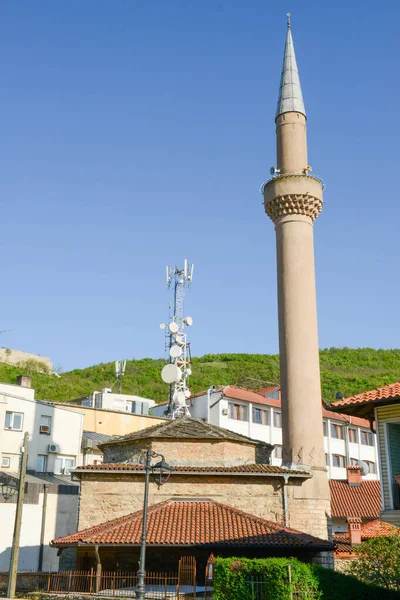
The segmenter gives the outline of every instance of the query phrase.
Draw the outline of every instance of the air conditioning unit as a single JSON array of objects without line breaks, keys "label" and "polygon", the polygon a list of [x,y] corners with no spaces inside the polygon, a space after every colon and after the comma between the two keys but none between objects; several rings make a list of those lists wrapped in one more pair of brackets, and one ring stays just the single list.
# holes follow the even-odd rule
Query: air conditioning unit
[{"label": "air conditioning unit", "polygon": [[56,444],[49,444],[48,447],[48,452],[51,453],[59,453],[60,451],[60,446]]},{"label": "air conditioning unit", "polygon": [[41,425],[40,428],[40,433],[45,434],[50,434],[50,426],[46,425]]},{"label": "air conditioning unit", "polygon": [[223,408],[222,411],[222,415],[227,416],[228,414],[228,410],[227,408]]},{"label": "air conditioning unit", "polygon": [[94,447],[94,444],[92,439],[83,438],[82,443],[82,447],[85,449],[89,449]]},{"label": "air conditioning unit", "polygon": [[61,474],[64,475],[69,475],[71,470],[71,469],[67,467],[63,467],[61,470]]}]

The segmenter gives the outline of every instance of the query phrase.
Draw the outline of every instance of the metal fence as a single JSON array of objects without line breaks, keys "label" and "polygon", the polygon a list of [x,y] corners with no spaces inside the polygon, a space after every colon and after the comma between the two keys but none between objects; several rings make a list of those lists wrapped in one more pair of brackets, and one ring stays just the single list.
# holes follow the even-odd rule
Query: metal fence
[{"label": "metal fence", "polygon": [[[42,573],[32,572],[18,573],[17,580],[17,592],[38,592],[59,594],[96,595],[115,597],[128,597],[135,598],[135,591],[138,581],[137,573],[121,572],[104,572],[99,575],[93,569],[89,571],[68,571],[49,573]],[[158,572],[147,572],[145,578],[146,600],[172,600],[190,597],[190,590],[186,590],[186,586],[182,586],[180,591],[178,575]],[[8,574],[2,573],[0,577],[0,590],[6,590]]]},{"label": "metal fence", "polygon": [[[252,576],[247,580],[246,584],[248,587],[250,600],[272,600],[268,583],[263,580],[262,576]],[[287,594],[287,600],[313,600],[319,596],[318,593],[313,590],[301,590],[296,587],[296,585],[289,583],[289,588]]]}]

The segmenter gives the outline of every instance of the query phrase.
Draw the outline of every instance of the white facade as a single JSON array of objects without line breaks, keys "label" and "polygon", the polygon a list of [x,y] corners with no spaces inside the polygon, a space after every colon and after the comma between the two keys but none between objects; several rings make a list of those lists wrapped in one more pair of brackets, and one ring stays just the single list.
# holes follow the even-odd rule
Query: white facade
[{"label": "white facade", "polygon": [[[189,409],[191,416],[201,418],[211,423],[243,435],[266,442],[275,446],[271,459],[273,465],[280,466],[282,462],[282,433],[280,399],[278,387],[267,392],[268,398],[258,393],[229,386],[219,390],[209,389],[206,393],[192,397]],[[370,431],[368,421],[346,417],[323,409],[321,405],[324,428],[324,440],[329,479],[347,479],[346,466],[361,460],[368,463],[370,472],[364,479],[379,479],[379,465],[377,453],[376,435]],[[158,405],[151,410],[154,416],[163,416],[165,405]]]},{"label": "white facade", "polygon": [[[58,553],[47,545],[56,536],[65,534],[75,529],[77,521],[78,495],[76,486],[71,485],[69,470],[79,464],[81,457],[81,444],[83,424],[83,414],[45,402],[34,400],[35,391],[31,388],[0,383],[0,477],[9,476],[16,481],[18,477],[24,433],[28,431],[29,437],[27,472],[27,492],[24,502],[20,545],[19,570],[38,570],[42,522],[44,523],[43,553],[42,570],[58,570]],[[2,525],[2,534],[0,538],[0,570],[8,570],[16,506],[15,499],[6,502],[0,497],[0,521]],[[47,495],[47,508],[43,516],[43,499]]]},{"label": "white facade", "polygon": [[67,409],[57,407],[50,403],[34,400],[34,389],[19,386],[0,383],[0,452],[1,458],[0,469],[4,472],[17,472],[19,468],[20,449],[23,441],[24,432],[29,432],[29,453],[27,471],[62,474],[77,464],[81,444],[83,423],[83,415]]},{"label": "white facade", "polygon": [[73,404],[78,404],[87,407],[126,412],[137,414],[149,414],[149,409],[156,405],[154,400],[145,398],[135,395],[113,393],[110,389],[105,388],[100,392],[96,391],[84,398],[77,399],[71,402]]}]

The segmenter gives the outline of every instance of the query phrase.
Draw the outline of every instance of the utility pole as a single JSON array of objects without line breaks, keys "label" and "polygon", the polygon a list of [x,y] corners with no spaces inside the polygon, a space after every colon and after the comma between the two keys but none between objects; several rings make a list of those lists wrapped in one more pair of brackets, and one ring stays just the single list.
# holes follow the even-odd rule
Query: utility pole
[{"label": "utility pole", "polygon": [[11,552],[9,576],[8,580],[7,597],[10,598],[15,598],[19,551],[22,516],[26,473],[28,454],[28,442],[29,436],[28,432],[25,432],[24,437],[22,451],[22,456],[19,481],[17,501],[12,548]]}]

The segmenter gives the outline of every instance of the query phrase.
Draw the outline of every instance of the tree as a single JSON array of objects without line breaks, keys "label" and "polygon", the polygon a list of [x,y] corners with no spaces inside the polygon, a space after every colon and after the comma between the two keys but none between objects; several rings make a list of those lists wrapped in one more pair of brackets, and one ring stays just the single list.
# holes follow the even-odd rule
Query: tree
[{"label": "tree", "polygon": [[350,573],[365,582],[388,589],[400,591],[400,533],[392,536],[376,538],[366,541],[353,551],[358,555],[350,567]]}]

